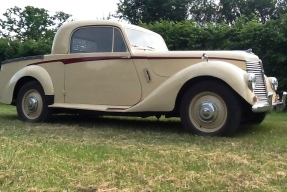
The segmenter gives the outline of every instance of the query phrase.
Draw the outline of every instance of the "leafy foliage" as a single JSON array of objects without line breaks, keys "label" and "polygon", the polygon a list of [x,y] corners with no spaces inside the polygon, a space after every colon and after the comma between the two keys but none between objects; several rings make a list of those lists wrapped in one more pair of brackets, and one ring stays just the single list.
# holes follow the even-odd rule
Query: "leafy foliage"
[{"label": "leafy foliage", "polygon": [[187,19],[192,19],[198,23],[204,24],[206,22],[220,23],[223,22],[233,25],[237,19],[243,16],[249,19],[254,18],[254,14],[257,17],[259,22],[264,23],[272,19],[277,19],[287,11],[287,0],[121,0],[118,4],[117,17],[128,20],[134,24],[138,24],[140,20],[145,23],[153,23],[160,20],[181,21]]},{"label": "leafy foliage", "polygon": [[216,0],[194,0],[189,3],[189,17],[199,23],[210,22],[216,22],[218,19],[218,14],[219,6],[216,2],[218,1]]},{"label": "leafy foliage", "polygon": [[154,22],[160,20],[181,21],[187,19],[188,15],[188,0],[132,0],[121,0],[118,4],[118,9],[116,17],[129,20],[132,24],[138,24],[140,21],[146,23]]},{"label": "leafy foliage", "polygon": [[19,51],[20,43],[19,41],[12,41],[7,38],[1,38],[0,41],[0,62],[2,62],[4,60],[13,58],[20,57]]},{"label": "leafy foliage", "polygon": [[260,22],[264,23],[269,20],[278,18],[277,1],[278,0],[248,0],[250,1],[242,0],[220,0],[219,6],[220,8],[219,13],[220,11],[220,16],[219,21],[222,21],[227,23],[232,24],[234,23],[236,19],[244,15],[245,16],[249,18],[253,18],[253,15],[257,15]]},{"label": "leafy foliage", "polygon": [[7,10],[3,15],[5,19],[0,19],[0,26],[3,28],[0,32],[0,63],[7,59],[36,55],[46,54],[50,53],[52,43],[56,30],[72,16],[63,12],[56,12],[55,15],[50,15],[47,10],[30,6],[28,6],[23,9],[16,6]]},{"label": "leafy foliage", "polygon": [[57,12],[54,16],[49,15],[48,11],[42,8],[37,8],[30,6],[26,6],[23,10],[16,6],[14,8],[10,8],[4,13],[5,19],[0,19],[0,24],[2,28],[1,33],[2,36],[7,38],[7,37],[23,41],[28,39],[37,41],[41,39],[53,39],[55,31],[66,21],[72,16],[63,12]]},{"label": "leafy foliage", "polygon": [[27,40],[22,42],[19,40],[12,40],[8,38],[0,38],[0,63],[5,60],[19,57],[23,57],[37,55],[49,54],[51,51],[52,44],[52,40],[47,41],[43,40],[42,39],[37,41],[33,40]]}]

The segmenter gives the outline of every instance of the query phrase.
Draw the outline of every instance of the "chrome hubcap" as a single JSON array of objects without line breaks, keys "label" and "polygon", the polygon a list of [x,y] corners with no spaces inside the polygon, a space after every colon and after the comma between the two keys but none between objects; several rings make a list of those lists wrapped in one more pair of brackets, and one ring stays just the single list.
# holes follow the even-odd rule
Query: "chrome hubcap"
[{"label": "chrome hubcap", "polygon": [[227,107],[224,101],[218,94],[211,92],[205,91],[207,92],[203,92],[199,93],[192,98],[189,107],[189,117],[191,122],[194,126],[197,129],[203,132],[214,132],[222,128],[227,119]]},{"label": "chrome hubcap", "polygon": [[210,123],[216,120],[216,119],[218,115],[218,110],[215,104],[209,101],[208,101],[201,103],[199,106],[199,111],[198,109],[199,114],[199,118],[202,122],[206,123]]},{"label": "chrome hubcap", "polygon": [[27,108],[29,112],[35,112],[37,110],[38,106],[38,102],[37,98],[33,97],[29,97],[27,100]]}]

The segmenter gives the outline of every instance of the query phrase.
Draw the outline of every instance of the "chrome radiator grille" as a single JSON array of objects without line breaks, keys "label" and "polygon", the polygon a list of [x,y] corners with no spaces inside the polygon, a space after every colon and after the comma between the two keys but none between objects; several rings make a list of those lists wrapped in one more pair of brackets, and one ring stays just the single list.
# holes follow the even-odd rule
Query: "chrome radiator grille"
[{"label": "chrome radiator grille", "polygon": [[259,102],[260,101],[266,101],[267,103],[267,94],[265,82],[264,77],[264,72],[262,63],[258,61],[258,62],[251,61],[247,61],[246,64],[247,72],[250,73],[254,73],[256,76],[256,80],[257,84],[255,89],[254,92],[256,96],[257,94]]}]

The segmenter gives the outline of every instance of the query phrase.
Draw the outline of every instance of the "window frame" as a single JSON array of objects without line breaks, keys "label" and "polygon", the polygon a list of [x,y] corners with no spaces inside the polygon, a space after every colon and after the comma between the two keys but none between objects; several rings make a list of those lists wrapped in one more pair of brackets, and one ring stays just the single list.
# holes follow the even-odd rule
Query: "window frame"
[{"label": "window frame", "polygon": [[[83,26],[75,29],[71,34],[70,41],[69,52],[70,54],[74,54],[93,53],[116,53],[118,52],[114,52],[115,46],[115,30],[118,30],[122,39],[123,42],[125,46],[125,51],[120,52],[122,53],[129,52],[128,45],[127,47],[127,42],[125,38],[121,29],[115,26],[103,25],[92,25],[90,26]],[[112,48],[111,52],[98,52],[94,51],[88,52],[74,52],[72,49],[73,38],[75,33],[76,32],[82,29],[86,29],[87,28],[112,28]],[[85,40],[84,38],[83,40]],[[96,44],[96,41],[95,42]]]}]

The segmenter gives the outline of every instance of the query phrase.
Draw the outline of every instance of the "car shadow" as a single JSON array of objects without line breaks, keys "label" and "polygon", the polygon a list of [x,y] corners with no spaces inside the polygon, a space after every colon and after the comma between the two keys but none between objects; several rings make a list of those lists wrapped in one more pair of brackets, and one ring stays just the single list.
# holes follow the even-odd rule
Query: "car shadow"
[{"label": "car shadow", "polygon": [[270,129],[260,124],[249,124],[243,123],[245,124],[240,124],[240,125],[236,133],[235,132],[235,136],[239,137],[243,137],[247,135],[251,135],[255,133],[257,134],[261,133],[270,132]]},{"label": "car shadow", "polygon": [[[162,117],[158,119],[155,117],[144,118],[136,117],[128,117],[106,116],[87,116],[64,114],[58,114],[52,116],[50,120],[46,123],[55,126],[63,125],[72,126],[79,126],[83,128],[89,129],[104,128],[112,128],[124,130],[136,130],[156,132],[160,132],[182,134],[189,134],[183,127],[181,123],[179,118],[166,118]],[[239,128],[232,137],[243,137],[246,135],[257,133],[268,132],[269,130],[265,128],[263,130],[261,125],[240,124]],[[19,120],[18,116],[13,114],[5,114],[1,115],[1,119],[12,121]]]},{"label": "car shadow", "polygon": [[155,117],[144,118],[136,117],[128,117],[106,116],[87,116],[73,115],[69,115],[63,114],[65,115],[53,115],[51,119],[48,123],[51,124],[59,124],[63,125],[63,124],[71,126],[75,125],[79,125],[84,128],[90,129],[97,128],[106,128],[104,127],[126,130],[132,130],[130,129],[158,132],[183,133],[187,133],[182,126],[181,122],[180,122],[179,118],[174,118],[170,119],[162,117],[158,119]]}]

